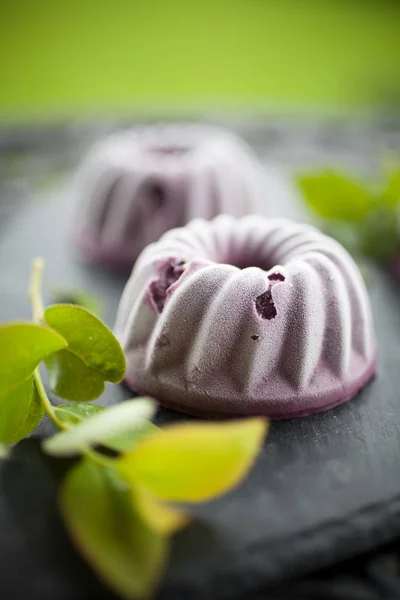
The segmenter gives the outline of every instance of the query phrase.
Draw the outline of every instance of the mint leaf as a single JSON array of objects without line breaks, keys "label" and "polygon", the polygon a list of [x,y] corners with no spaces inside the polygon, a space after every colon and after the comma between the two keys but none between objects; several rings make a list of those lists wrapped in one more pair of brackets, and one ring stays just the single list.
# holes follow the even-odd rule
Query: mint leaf
[{"label": "mint leaf", "polygon": [[8,444],[19,441],[31,433],[37,426],[43,418],[43,407],[37,394],[32,376],[30,378],[0,398],[0,442]]},{"label": "mint leaf", "polygon": [[347,176],[330,170],[326,170],[319,173],[302,174],[297,177],[297,182],[304,197],[309,207],[321,217],[337,220],[350,221],[358,221],[367,215],[370,210],[377,204],[373,194],[363,187],[358,181],[354,180]]},{"label": "mint leaf", "polygon": [[55,412],[60,421],[73,425],[76,425],[85,420],[92,417],[105,410],[105,407],[94,404],[75,402],[58,405],[55,409]]},{"label": "mint leaf", "polygon": [[114,470],[84,460],[69,472],[62,486],[60,500],[61,512],[68,531],[79,552],[84,556],[99,577],[118,594],[127,599],[140,600],[148,597],[154,590],[159,580],[168,550],[167,538],[144,523],[136,509],[130,489]]},{"label": "mint leaf", "polygon": [[41,361],[53,353],[66,347],[67,343],[59,334],[46,327],[29,323],[14,323],[0,327],[0,399],[31,378],[35,369]]},{"label": "mint leaf", "polygon": [[54,355],[46,362],[49,373],[49,381],[52,391],[57,395],[63,398],[74,401],[87,401],[94,400],[103,393],[105,380],[116,383],[123,378],[126,367],[124,354],[117,340],[109,328],[97,317],[82,307],[70,305],[53,305],[46,309],[44,315],[45,320],[52,328],[60,333],[68,342],[68,347]]},{"label": "mint leaf", "polygon": [[155,409],[155,403],[151,400],[147,398],[142,398],[124,402],[105,411],[100,412],[91,418],[84,421],[67,431],[61,432],[43,442],[43,448],[48,453],[57,456],[69,456],[78,454],[92,445],[102,443],[134,427],[140,427],[144,420],[148,420],[153,416]]}]

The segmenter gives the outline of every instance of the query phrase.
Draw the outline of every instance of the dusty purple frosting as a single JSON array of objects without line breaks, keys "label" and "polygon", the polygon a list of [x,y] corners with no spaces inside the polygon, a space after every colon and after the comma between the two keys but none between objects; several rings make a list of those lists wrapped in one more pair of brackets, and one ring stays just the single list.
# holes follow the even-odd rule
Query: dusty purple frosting
[{"label": "dusty purple frosting", "polygon": [[241,140],[226,130],[204,125],[183,125],[150,126],[117,133],[95,145],[85,158],[78,173],[77,188],[80,209],[74,224],[74,238],[82,254],[87,258],[117,267],[130,268],[141,251],[147,244],[155,241],[168,229],[184,225],[195,217],[210,219],[221,213],[241,216],[253,212],[259,201],[262,188],[262,171],[260,165],[248,146]]},{"label": "dusty purple frosting", "polygon": [[153,396],[165,405],[187,413],[218,416],[263,414],[275,419],[296,417],[326,410],[351,398],[365,385],[375,372],[375,342],[369,301],[363,280],[355,263],[343,247],[311,226],[253,215],[238,219],[223,215],[211,221],[195,219],[185,227],[168,231],[158,242],[147,247],[139,257],[121,299],[115,329],[127,357],[126,382],[133,390]]}]

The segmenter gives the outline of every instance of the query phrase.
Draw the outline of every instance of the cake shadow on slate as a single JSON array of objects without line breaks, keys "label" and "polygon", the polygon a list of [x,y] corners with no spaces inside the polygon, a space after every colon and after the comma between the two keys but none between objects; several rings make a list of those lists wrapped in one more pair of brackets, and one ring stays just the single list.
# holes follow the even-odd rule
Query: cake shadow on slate
[{"label": "cake shadow on slate", "polygon": [[312,227],[281,219],[267,219],[256,214],[239,219],[223,215],[211,221],[196,219],[185,227],[168,231],[157,243],[149,245],[139,257],[121,299],[115,329],[127,358],[126,384],[135,391],[153,396],[166,406],[190,414],[210,416],[266,415],[274,419],[298,417],[329,409],[352,398],[375,374],[375,342],[369,302],[363,279],[353,260],[340,244]]},{"label": "cake shadow on slate", "polygon": [[140,251],[149,243],[155,241],[166,231],[174,227],[182,226],[195,217],[210,219],[221,213],[242,216],[255,211],[261,200],[263,187],[263,170],[256,157],[245,143],[227,130],[205,125],[182,124],[138,128],[117,133],[99,142],[88,152],[78,172],[76,183],[79,209],[74,225],[73,237],[82,255],[87,259],[118,268],[131,268]]}]

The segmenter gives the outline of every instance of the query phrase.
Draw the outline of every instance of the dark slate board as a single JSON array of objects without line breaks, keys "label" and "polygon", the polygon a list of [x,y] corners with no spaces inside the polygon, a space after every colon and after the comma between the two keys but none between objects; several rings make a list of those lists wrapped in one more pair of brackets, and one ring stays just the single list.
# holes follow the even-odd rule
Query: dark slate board
[{"label": "dark slate board", "polygon": [[[196,509],[197,521],[175,538],[170,562],[159,599],[225,600],[251,597],[282,580],[305,574],[390,541],[400,534],[400,402],[397,382],[400,351],[400,290],[384,273],[374,272],[370,290],[379,345],[378,377],[352,401],[327,413],[296,420],[274,423],[258,461],[244,484],[227,497]],[[55,502],[58,483],[67,464],[50,460],[41,454],[37,439],[20,443],[11,461],[0,461],[0,598],[29,596],[33,600],[112,598],[71,547],[57,513]],[[67,234],[73,215],[74,205],[69,183],[65,180],[58,191],[19,207],[0,232],[0,320],[7,320],[30,316],[26,295],[31,259],[39,254],[46,259],[45,285],[84,287],[102,296],[106,306],[106,322],[112,323],[125,278],[77,263],[70,251]],[[120,387],[108,390],[101,402],[110,403],[129,397],[130,391]],[[161,408],[157,418],[160,423],[183,419],[182,415]],[[38,434],[51,432],[51,424],[44,422]]]}]

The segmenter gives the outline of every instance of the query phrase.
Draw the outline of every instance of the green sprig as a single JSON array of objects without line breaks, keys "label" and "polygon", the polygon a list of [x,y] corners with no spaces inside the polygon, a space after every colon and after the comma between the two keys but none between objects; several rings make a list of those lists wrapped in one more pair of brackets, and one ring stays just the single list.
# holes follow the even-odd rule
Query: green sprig
[{"label": "green sprig", "polygon": [[400,255],[399,217],[400,193],[400,168],[392,168],[383,173],[381,182],[367,182],[353,178],[348,174],[326,169],[309,173],[301,173],[297,176],[296,181],[309,208],[320,218],[327,232],[335,237],[353,253],[366,256],[375,260],[386,262]]},{"label": "green sprig", "polygon": [[[167,560],[170,535],[189,521],[190,513],[174,506],[173,502],[195,503],[209,500],[228,491],[241,481],[256,457],[267,429],[267,421],[261,417],[225,423],[187,423],[158,428],[150,420],[156,408],[154,401],[144,397],[109,408],[87,403],[102,394],[105,381],[117,383],[125,374],[125,359],[119,343],[105,324],[83,307],[68,305],[55,305],[45,309],[41,297],[43,261],[39,258],[34,263],[29,292],[34,323],[14,323],[0,326],[0,458],[6,458],[9,449],[2,444],[18,441],[32,432],[46,413],[55,426],[61,431],[43,442],[43,450],[55,456],[82,456],[67,475],[60,492],[60,510],[72,541],[102,581],[123,598],[138,600],[148,598],[158,584]],[[40,368],[42,361],[47,366],[50,385],[55,393],[71,401],[54,407],[43,384]],[[114,450],[114,457],[102,454],[102,447]]]}]

